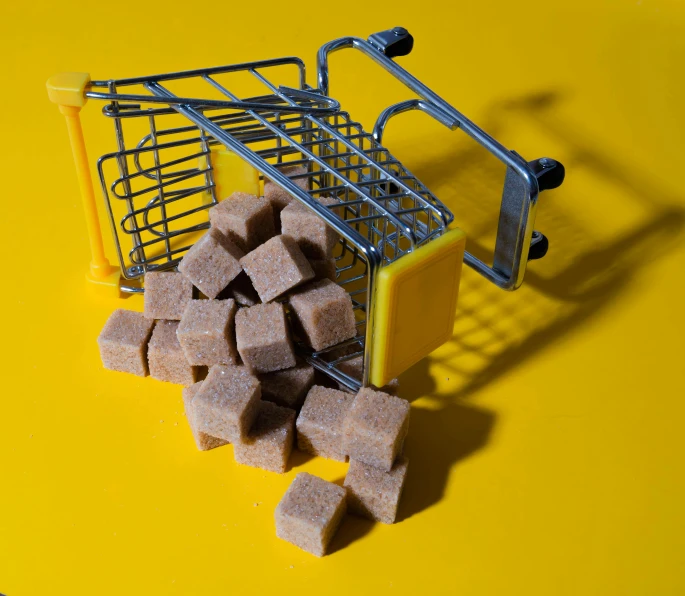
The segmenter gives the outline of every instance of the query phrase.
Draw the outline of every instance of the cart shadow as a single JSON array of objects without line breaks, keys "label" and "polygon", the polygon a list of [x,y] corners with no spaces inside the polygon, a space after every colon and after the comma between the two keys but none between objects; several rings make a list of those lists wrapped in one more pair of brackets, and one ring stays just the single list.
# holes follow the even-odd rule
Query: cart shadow
[{"label": "cart shadow", "polygon": [[344,516],[343,520],[331,543],[329,553],[329,555],[344,549],[365,536],[372,530],[376,522],[354,515],[349,514]]},{"label": "cart shadow", "polygon": [[[503,292],[466,267],[463,274],[454,336],[448,344],[429,358],[459,380],[450,400],[470,398],[480,389],[546,349],[552,343],[587,324],[606,310],[630,287],[638,281],[643,269],[656,261],[682,240],[685,223],[684,198],[666,190],[649,174],[617,161],[587,134],[573,123],[565,123],[554,109],[564,98],[560,93],[544,92],[494,105],[483,127],[496,137],[505,135],[507,124],[517,118],[528,118],[526,124],[540,129],[561,147],[563,155],[558,156],[567,167],[568,179],[577,171],[610,185],[627,207],[641,213],[638,222],[621,228],[621,232],[609,238],[595,233],[573,216],[572,197],[565,186],[541,196],[537,228],[550,238],[550,249],[546,258],[531,264],[522,288],[514,293]],[[466,149],[460,144],[453,152],[447,151],[444,159],[412,164],[412,170],[429,188],[449,183],[457,177],[459,204],[456,219],[465,218],[478,238],[493,233],[497,221],[483,211],[482,198],[502,182],[502,165],[480,148],[472,146]],[[492,251],[469,238],[467,249],[486,263],[492,256]],[[463,170],[473,170],[478,174],[465,182]],[[464,166],[455,174],[454,162]]]},{"label": "cart shadow", "polygon": [[[396,521],[401,522],[441,501],[451,473],[455,470],[455,466],[487,445],[496,421],[495,413],[487,409],[467,404],[444,400],[437,396],[430,396],[437,398],[431,402],[436,403],[438,408],[412,407],[410,421],[411,431],[406,440],[404,452],[410,462]],[[410,400],[431,395],[422,390],[421,386],[429,387],[432,382],[428,369],[428,362],[424,361],[403,375],[402,396]]]},{"label": "cart shadow", "polygon": [[[333,539],[330,546],[329,553],[332,554],[345,548],[366,535],[372,530],[377,522],[349,513],[343,517],[342,522]],[[332,481],[336,485],[343,487],[345,478],[344,476]]]},{"label": "cart shadow", "polygon": [[[608,152],[600,152],[591,135],[583,136],[573,124],[562,125],[552,109],[563,97],[554,93],[542,93],[495,106],[484,128],[498,138],[513,116],[532,118],[533,125],[554,136],[566,155],[559,155],[570,177],[579,170],[612,185],[620,197],[642,213],[640,219],[609,238],[594,233],[573,216],[572,196],[563,186],[547,199],[543,194],[538,217],[539,229],[550,238],[549,256],[530,265],[523,287],[515,293],[504,292],[467,267],[463,270],[454,336],[447,344],[400,376],[400,396],[413,402],[428,397],[428,404],[418,403],[411,409],[411,430],[404,450],[411,461],[397,521],[405,520],[441,501],[455,465],[487,446],[496,421],[496,413],[469,403],[483,388],[547,349],[551,345],[586,325],[611,307],[638,280],[643,269],[656,261],[682,240],[685,221],[682,196],[671,195],[646,175],[614,161]],[[477,172],[484,187],[471,183],[466,194],[459,193],[458,224],[461,215],[475,213],[474,237],[488,236],[496,222],[481,204],[484,193],[502,182],[502,165],[488,160],[483,150],[465,151],[461,147],[440,160],[409,165],[413,171],[430,189],[455,176],[454,162]],[[487,263],[493,252],[469,239],[467,250]],[[449,377],[450,392],[438,391],[434,377],[436,371]]]}]

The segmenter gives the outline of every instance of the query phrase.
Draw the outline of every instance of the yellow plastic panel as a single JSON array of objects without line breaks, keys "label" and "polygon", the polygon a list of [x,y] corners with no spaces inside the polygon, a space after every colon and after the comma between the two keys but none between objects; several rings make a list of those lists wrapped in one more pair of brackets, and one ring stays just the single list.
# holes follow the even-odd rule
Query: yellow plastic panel
[{"label": "yellow plastic panel", "polygon": [[[257,170],[236,154],[222,146],[211,147],[210,159],[213,169],[213,176],[216,187],[216,196],[218,200],[223,200],[234,192],[238,191],[260,196],[259,174]],[[201,157],[201,166],[206,167],[206,159]]]},{"label": "yellow plastic panel", "polygon": [[454,229],[381,270],[378,276],[374,312],[374,329],[370,370],[370,380],[372,384],[381,387],[450,339],[452,334],[466,237],[460,229]]}]

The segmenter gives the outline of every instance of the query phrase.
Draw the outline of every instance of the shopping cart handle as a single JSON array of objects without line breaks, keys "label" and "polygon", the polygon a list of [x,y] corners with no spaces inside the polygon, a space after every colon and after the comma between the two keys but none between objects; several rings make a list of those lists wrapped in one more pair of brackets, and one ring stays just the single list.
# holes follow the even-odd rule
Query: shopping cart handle
[{"label": "shopping cart handle", "polygon": [[385,109],[379,116],[375,124],[373,132],[373,136],[377,143],[382,144],[382,139],[385,128],[390,118],[402,113],[413,110],[420,110],[430,115],[436,120],[451,130],[455,130],[459,125],[459,121],[436,106],[429,102],[424,100],[413,99],[395,104]]}]

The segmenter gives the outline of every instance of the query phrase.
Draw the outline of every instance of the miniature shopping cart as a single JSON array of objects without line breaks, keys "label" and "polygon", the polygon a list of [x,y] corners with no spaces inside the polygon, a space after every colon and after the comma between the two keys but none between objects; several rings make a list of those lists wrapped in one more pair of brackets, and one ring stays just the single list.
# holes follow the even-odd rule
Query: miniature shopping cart
[{"label": "miniature shopping cart", "polygon": [[[96,81],[81,73],[59,74],[48,81],[49,96],[66,116],[86,213],[92,252],[89,280],[127,292],[144,291],[135,284],[147,271],[173,269],[209,225],[207,210],[236,189],[259,194],[265,179],[275,183],[318,214],[341,235],[335,254],[337,282],[349,292],[355,310],[358,334],[354,339],[320,352],[304,351],[308,362],[351,389],[370,384],[381,387],[452,336],[462,260],[503,289],[514,289],[522,283],[527,261],[545,255],[547,239],[533,229],[538,192],[561,185],[565,173],[562,165],[548,157],[530,162],[506,149],[392,60],[411,51],[414,38],[400,27],[363,38],[347,37],[327,43],[318,51],[316,88],[306,85],[304,61],[293,57],[145,77]],[[452,130],[461,129],[507,166],[492,267],[464,250],[464,233],[451,225],[454,215],[382,145],[384,131],[390,118],[410,110],[420,110]],[[419,97],[388,106],[380,115],[369,133],[329,96],[328,56],[343,48],[355,48],[391,73]],[[88,99],[104,100],[103,115],[113,123],[117,149],[98,158],[97,169],[120,266],[114,269],[106,258],[79,114]],[[360,380],[340,370],[342,363],[363,356],[363,376]],[[285,166],[305,167],[308,192],[284,173]],[[315,199],[322,196],[335,196],[339,202],[328,207]],[[285,86],[274,81],[286,72],[295,85]]]}]

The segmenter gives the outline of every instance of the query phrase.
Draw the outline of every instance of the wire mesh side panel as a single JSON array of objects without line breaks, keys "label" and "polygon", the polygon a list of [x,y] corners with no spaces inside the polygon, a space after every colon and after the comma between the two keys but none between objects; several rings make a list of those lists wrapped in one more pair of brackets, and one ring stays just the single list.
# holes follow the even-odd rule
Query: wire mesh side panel
[{"label": "wire mesh side panel", "polygon": [[141,124],[145,121],[148,133],[137,139],[133,147],[103,156],[98,162],[98,169],[123,274],[128,279],[140,277],[145,271],[170,268],[174,267],[202,232],[209,227],[207,211],[216,201],[208,159],[210,139],[195,127],[169,125],[168,120],[177,114],[152,114],[147,116],[117,117],[118,138],[123,145],[125,124]]}]

